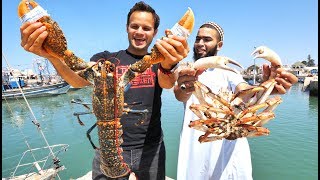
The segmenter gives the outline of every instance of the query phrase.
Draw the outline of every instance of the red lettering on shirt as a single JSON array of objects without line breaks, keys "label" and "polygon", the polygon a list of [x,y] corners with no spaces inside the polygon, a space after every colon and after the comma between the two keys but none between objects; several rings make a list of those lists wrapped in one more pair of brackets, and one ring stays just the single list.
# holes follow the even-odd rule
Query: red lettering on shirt
[{"label": "red lettering on shirt", "polygon": [[[155,85],[154,78],[156,75],[152,70],[152,65],[151,67],[146,70],[146,71],[134,78],[131,82],[131,87],[129,88],[139,88],[154,87]],[[122,74],[126,72],[129,66],[117,66],[117,77],[119,78]]]}]

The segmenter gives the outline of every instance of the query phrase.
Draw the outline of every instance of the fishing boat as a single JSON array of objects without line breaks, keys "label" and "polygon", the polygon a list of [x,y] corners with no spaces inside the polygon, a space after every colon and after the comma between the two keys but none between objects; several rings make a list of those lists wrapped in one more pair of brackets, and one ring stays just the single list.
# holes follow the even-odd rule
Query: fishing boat
[{"label": "fishing boat", "polygon": [[53,73],[49,70],[50,64],[47,59],[43,58],[36,58],[33,62],[33,66],[36,73],[34,73],[30,68],[27,73],[13,68],[2,69],[2,100],[6,99],[9,100],[9,99],[22,98],[22,92],[27,98],[36,97],[51,96],[63,94],[67,93],[71,86],[66,82],[58,75],[55,73]]},{"label": "fishing boat", "polygon": [[63,81],[58,83],[52,84],[45,84],[37,85],[37,84],[30,86],[23,87],[20,89],[13,88],[9,89],[2,88],[2,100],[7,99],[5,100],[20,98],[24,97],[22,95],[23,93],[27,98],[35,97],[51,96],[63,94],[67,93],[70,88],[70,86],[67,82]]},{"label": "fishing boat", "polygon": [[[64,82],[51,85],[43,85],[40,87],[27,88],[21,89],[26,86],[23,81],[12,74],[8,80],[14,79],[14,80],[18,88],[10,90],[8,89],[3,90],[2,95],[2,99],[6,98],[19,97],[23,97],[26,104],[17,102],[19,101],[16,99],[17,103],[11,103],[8,101],[3,101],[3,107],[6,106],[9,110],[8,112],[11,119],[11,124],[18,127],[19,132],[16,136],[18,139],[17,143],[20,140],[26,144],[26,150],[21,154],[21,158],[17,161],[17,165],[12,168],[5,170],[2,169],[2,174],[7,174],[2,177],[2,180],[32,180],[34,179],[49,180],[57,178],[60,179],[59,172],[65,169],[58,157],[62,152],[66,151],[69,145],[65,144],[60,144],[50,145],[46,138],[41,126],[28,102],[27,97],[31,97],[32,95],[37,94],[37,91],[42,91],[42,93],[38,93],[38,95],[44,94],[44,91],[51,92],[58,89],[63,88],[69,88],[68,84]],[[18,123],[21,116],[14,114],[14,109],[22,110],[27,108],[30,112],[25,114],[26,119],[31,119],[32,124],[36,127],[35,130],[40,134],[41,138],[41,144],[43,139],[45,146],[38,148],[33,148],[29,141],[28,137],[24,134],[22,125]],[[2,163],[6,162],[15,163],[19,155],[12,155],[7,151],[2,153]],[[5,57],[2,52],[3,57],[7,63],[8,67],[11,67]],[[33,135],[31,138],[35,138]]]},{"label": "fishing boat", "polygon": [[[35,148],[27,150],[23,152],[19,161],[19,162],[11,173],[11,177],[2,178],[2,180],[29,180],[38,179],[45,180],[54,179],[57,175],[58,177],[58,172],[65,170],[65,166],[61,165],[59,165],[60,160],[56,158],[56,155],[60,153],[62,151],[66,151],[69,145],[65,144],[57,144],[55,145],[47,146],[39,148]],[[53,152],[54,158],[53,164],[50,164],[50,159],[51,155],[48,155],[44,157],[42,157],[38,160],[28,161],[26,157],[33,156],[35,155],[33,154],[40,154],[40,151],[48,150],[49,148],[55,152]],[[22,162],[26,162],[27,163],[22,163]]]},{"label": "fishing boat", "polygon": [[[31,180],[38,179],[45,180],[60,179],[59,172],[66,169],[64,165],[61,165],[61,162],[58,156],[65,152],[69,146],[68,144],[61,144],[49,145],[41,126],[39,122],[35,116],[26,98],[22,92],[26,104],[20,103],[10,103],[5,100],[3,106],[8,106],[8,109],[26,109],[26,105],[30,112],[25,119],[31,119],[33,124],[45,143],[45,146],[37,148],[32,148],[32,145],[27,141],[29,141],[28,137],[24,133],[20,123],[21,116],[13,114],[13,111],[8,111],[12,120],[12,124],[19,127],[18,129],[20,133],[16,134],[17,138],[21,138],[21,141],[25,143],[27,148],[21,154],[13,155],[8,155],[8,152],[3,154],[2,159],[2,163],[6,162],[11,164],[12,162],[16,165],[8,169],[2,170],[2,174],[6,174],[6,177],[2,177],[2,180]],[[31,138],[35,138],[33,135]]]}]

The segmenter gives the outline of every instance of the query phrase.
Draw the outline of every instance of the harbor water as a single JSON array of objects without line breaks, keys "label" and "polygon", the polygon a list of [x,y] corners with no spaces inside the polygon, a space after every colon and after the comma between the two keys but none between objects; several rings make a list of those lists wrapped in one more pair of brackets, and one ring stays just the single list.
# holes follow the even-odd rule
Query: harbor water
[{"label": "harbor water", "polygon": [[[281,96],[283,101],[275,110],[276,118],[270,121],[266,126],[271,132],[269,136],[256,137],[248,139],[250,145],[253,170],[253,179],[262,180],[280,180],[285,179],[296,180],[305,179],[312,180],[318,179],[318,97],[311,97],[308,92],[301,91],[302,85],[298,83],[291,88],[287,94]],[[84,175],[91,170],[91,165],[94,152],[86,136],[86,132],[95,123],[95,118],[92,114],[80,116],[85,126],[80,125],[73,113],[88,111],[84,107],[78,104],[71,103],[72,99],[81,99],[85,102],[91,102],[91,87],[75,91],[71,91],[66,94],[53,97],[45,97],[28,99],[31,108],[49,144],[69,144],[68,151],[59,154],[60,164],[66,166],[65,170],[59,173],[60,179],[75,179]],[[2,177],[9,177],[12,170],[18,163],[21,154],[28,149],[26,142],[33,148],[42,147],[46,145],[37,128],[33,123],[34,119],[22,98],[18,100],[2,101]],[[167,156],[166,161],[166,176],[176,179],[176,172],[179,138],[183,117],[183,104],[175,99],[172,90],[164,90],[162,97],[163,108],[162,109],[162,126],[164,131]],[[98,145],[97,136],[97,132],[95,128],[91,134],[94,142]]]}]

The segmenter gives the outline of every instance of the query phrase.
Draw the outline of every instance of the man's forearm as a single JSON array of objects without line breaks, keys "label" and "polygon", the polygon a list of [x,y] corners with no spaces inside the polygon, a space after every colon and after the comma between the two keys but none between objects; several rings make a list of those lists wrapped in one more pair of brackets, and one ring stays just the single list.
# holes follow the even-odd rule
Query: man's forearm
[{"label": "man's forearm", "polygon": [[86,86],[91,85],[91,83],[83,78],[84,77],[81,77],[68,66],[67,67],[66,63],[57,58],[53,57],[48,57],[50,58],[47,58],[51,63],[59,75],[68,83],[72,86],[78,88],[80,88]]}]

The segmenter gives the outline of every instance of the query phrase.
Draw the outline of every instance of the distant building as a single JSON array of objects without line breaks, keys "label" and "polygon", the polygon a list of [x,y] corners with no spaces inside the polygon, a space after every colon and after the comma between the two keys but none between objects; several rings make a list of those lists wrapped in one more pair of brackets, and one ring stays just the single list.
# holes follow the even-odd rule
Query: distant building
[{"label": "distant building", "polygon": [[292,68],[291,72],[297,76],[302,76],[306,75],[305,69],[306,65],[301,62],[299,62],[299,61],[291,65],[291,70]]},{"label": "distant building", "polygon": [[297,62],[293,64],[292,63],[291,68],[296,69],[302,69],[306,67],[306,65],[301,62]]}]

